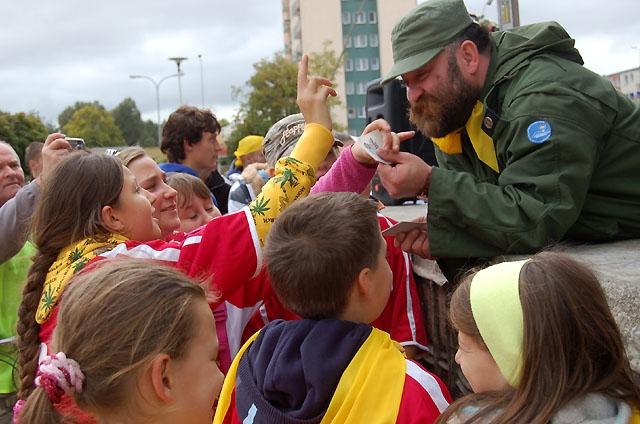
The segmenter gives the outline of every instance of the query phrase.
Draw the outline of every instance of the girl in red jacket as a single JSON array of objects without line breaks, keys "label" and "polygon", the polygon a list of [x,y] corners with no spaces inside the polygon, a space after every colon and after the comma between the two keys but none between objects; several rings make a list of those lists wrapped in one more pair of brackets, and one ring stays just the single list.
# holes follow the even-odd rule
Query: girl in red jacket
[{"label": "girl in red jacket", "polygon": [[34,240],[38,249],[24,289],[18,324],[21,387],[19,398],[24,399],[34,388],[40,342],[48,343],[57,321],[58,301],[72,276],[92,261],[122,255],[132,257],[153,259],[176,266],[188,275],[198,277],[214,277],[213,287],[220,295],[219,301],[211,303],[212,309],[223,303],[227,310],[227,326],[230,348],[239,347],[242,330],[263,299],[268,287],[259,277],[262,266],[262,243],[275,217],[293,201],[307,195],[315,179],[315,171],[333,144],[331,120],[326,101],[327,95],[335,95],[329,81],[319,78],[307,79],[306,55],[301,63],[298,85],[298,102],[308,122],[304,135],[290,156],[279,161],[275,176],[265,187],[248,209],[215,219],[179,243],[158,240],[162,235],[157,218],[153,217],[156,198],[139,187],[132,173],[114,157],[94,154],[77,154],[70,157],[56,168],[44,188],[34,218]]}]

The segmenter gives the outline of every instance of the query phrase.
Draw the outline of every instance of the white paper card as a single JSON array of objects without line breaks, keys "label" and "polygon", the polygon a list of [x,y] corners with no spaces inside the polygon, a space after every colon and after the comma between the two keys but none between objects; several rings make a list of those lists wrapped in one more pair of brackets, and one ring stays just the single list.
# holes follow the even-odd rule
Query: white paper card
[{"label": "white paper card", "polygon": [[427,231],[427,222],[420,222],[404,221],[396,224],[381,232],[383,236],[394,236],[400,233],[405,233],[410,231],[414,229],[418,229],[422,231]]},{"label": "white paper card", "polygon": [[378,162],[389,165],[392,165],[392,163],[385,160],[380,157],[377,153],[377,149],[383,147],[383,141],[381,132],[378,130],[374,131],[366,134],[359,137],[356,142],[375,160]]}]

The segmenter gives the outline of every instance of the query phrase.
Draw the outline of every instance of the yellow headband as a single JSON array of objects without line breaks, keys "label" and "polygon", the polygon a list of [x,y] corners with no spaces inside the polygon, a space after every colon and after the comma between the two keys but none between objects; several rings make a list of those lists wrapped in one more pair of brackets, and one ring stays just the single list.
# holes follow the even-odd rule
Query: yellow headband
[{"label": "yellow headband", "polygon": [[473,317],[483,340],[497,364],[502,374],[512,387],[517,387],[520,380],[522,363],[523,329],[523,316],[522,307],[519,295],[519,282],[521,269],[528,260],[512,262],[504,262],[487,268],[477,273],[473,278],[470,289],[470,300]]}]

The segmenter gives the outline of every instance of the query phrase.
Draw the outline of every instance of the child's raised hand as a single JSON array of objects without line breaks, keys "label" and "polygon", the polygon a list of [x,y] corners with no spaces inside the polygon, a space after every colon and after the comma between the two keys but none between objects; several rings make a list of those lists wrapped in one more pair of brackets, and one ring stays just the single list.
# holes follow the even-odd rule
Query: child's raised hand
[{"label": "child's raised hand", "polygon": [[332,129],[332,121],[327,100],[329,95],[336,97],[337,93],[332,87],[332,82],[327,79],[319,77],[308,77],[308,55],[304,54],[299,64],[297,84],[297,103],[307,123],[318,123],[330,130]]}]

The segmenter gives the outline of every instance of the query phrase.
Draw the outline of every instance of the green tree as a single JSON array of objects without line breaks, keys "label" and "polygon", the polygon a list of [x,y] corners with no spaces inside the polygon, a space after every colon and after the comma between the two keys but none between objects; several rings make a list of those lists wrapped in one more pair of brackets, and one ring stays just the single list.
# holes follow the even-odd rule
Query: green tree
[{"label": "green tree", "polygon": [[40,141],[44,142],[48,133],[47,128],[40,118],[36,113],[26,113],[22,112],[14,114],[0,111],[0,139],[9,143],[19,155],[23,169],[27,169],[24,160],[24,152],[27,145],[34,141]]},{"label": "green tree", "polygon": [[121,130],[116,124],[111,114],[101,107],[94,105],[87,105],[77,110],[66,125],[61,130],[69,136],[83,138],[87,144],[87,147],[104,147],[124,145],[125,143]]},{"label": "green tree", "polygon": [[[263,59],[253,65],[256,71],[243,87],[233,87],[234,98],[240,101],[240,107],[234,119],[235,127],[227,141],[229,153],[235,151],[239,140],[243,137],[250,134],[264,135],[272,124],[288,115],[300,112],[296,103],[297,75],[297,65],[286,58],[283,53],[279,52],[270,59]],[[309,71],[311,75],[321,75],[333,80],[341,64],[341,60],[331,48],[331,42],[324,43],[322,52],[310,55]],[[332,108],[338,107],[340,103],[338,99],[334,97],[329,103]]]},{"label": "green tree", "polygon": [[142,122],[142,133],[140,139],[140,146],[147,147],[151,147],[158,146],[157,124],[151,120],[147,120]]},{"label": "green tree", "polygon": [[74,105],[66,107],[58,116],[58,124],[59,128],[64,128],[71,119],[76,111],[80,109],[85,106],[95,106],[104,110],[106,110],[104,106],[97,101],[88,102],[76,101]]},{"label": "green tree", "polygon": [[126,98],[111,111],[113,117],[116,124],[120,129],[127,145],[141,144],[142,138],[144,131],[144,124],[141,118],[141,115],[134,100],[130,98]]}]

